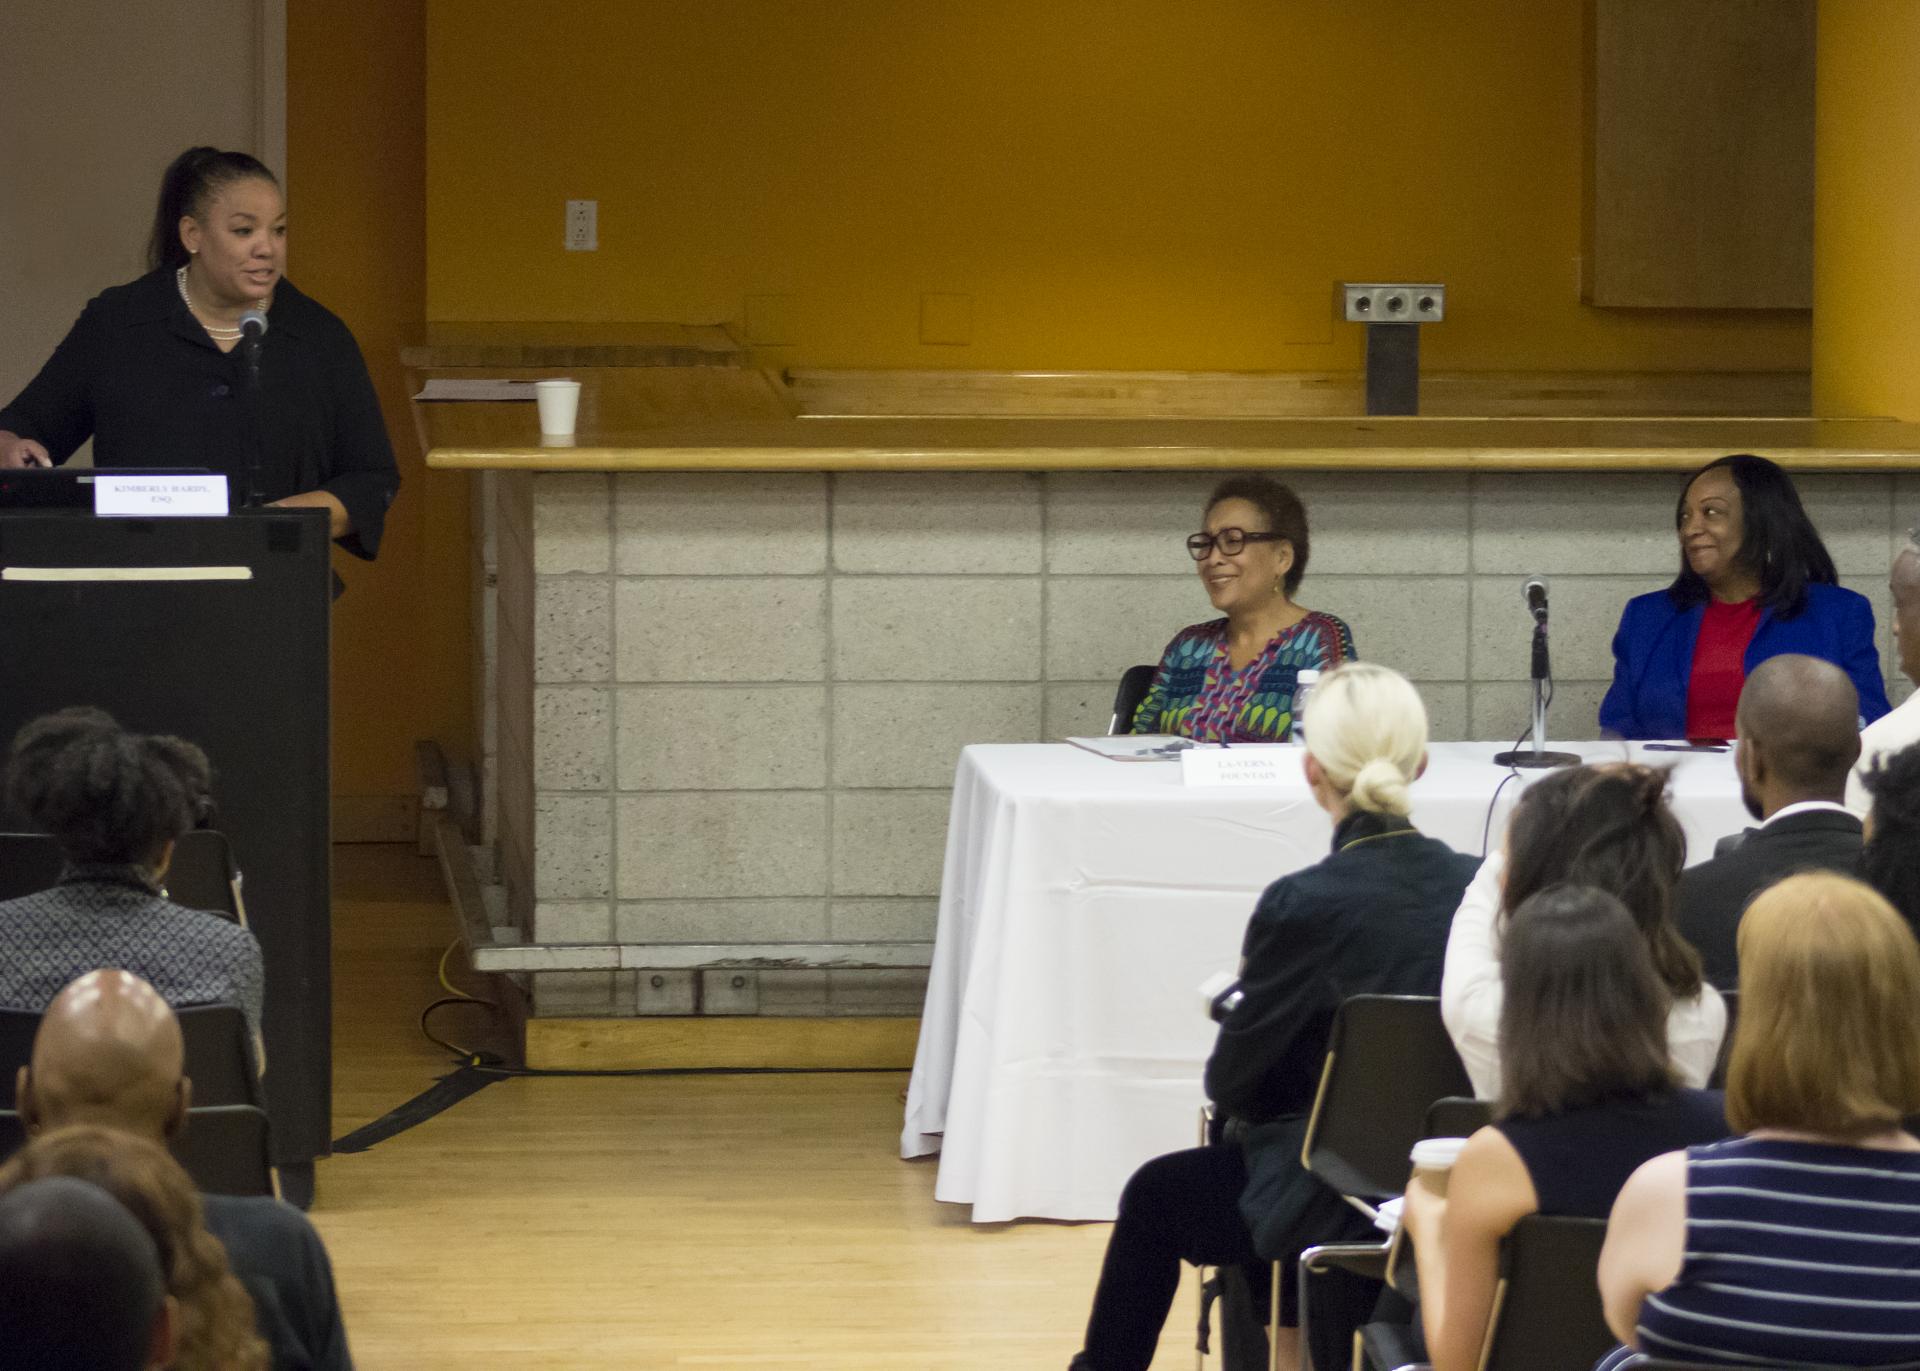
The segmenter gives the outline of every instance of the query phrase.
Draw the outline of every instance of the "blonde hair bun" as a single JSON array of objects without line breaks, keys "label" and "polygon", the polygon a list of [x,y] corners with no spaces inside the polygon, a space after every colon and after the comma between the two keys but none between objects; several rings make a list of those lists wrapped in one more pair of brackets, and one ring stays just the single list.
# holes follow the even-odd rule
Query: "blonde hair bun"
[{"label": "blonde hair bun", "polygon": [[1373,663],[1351,662],[1327,672],[1313,688],[1306,707],[1307,749],[1323,769],[1330,785],[1347,796],[1357,810],[1402,818],[1411,811],[1410,784],[1418,776],[1426,751],[1429,719],[1416,688],[1400,673]]}]

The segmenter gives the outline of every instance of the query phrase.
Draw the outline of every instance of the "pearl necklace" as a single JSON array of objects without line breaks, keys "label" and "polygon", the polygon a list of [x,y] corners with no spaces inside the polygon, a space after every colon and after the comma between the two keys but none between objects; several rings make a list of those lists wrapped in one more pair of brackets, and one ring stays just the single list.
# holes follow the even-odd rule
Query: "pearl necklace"
[{"label": "pearl necklace", "polygon": [[[176,282],[179,294],[189,311],[212,338],[222,341],[238,340],[243,334],[243,329],[237,326],[217,327],[208,323],[199,316],[187,288],[187,267],[183,265],[176,271]],[[270,308],[270,299],[261,306],[263,311]]]}]

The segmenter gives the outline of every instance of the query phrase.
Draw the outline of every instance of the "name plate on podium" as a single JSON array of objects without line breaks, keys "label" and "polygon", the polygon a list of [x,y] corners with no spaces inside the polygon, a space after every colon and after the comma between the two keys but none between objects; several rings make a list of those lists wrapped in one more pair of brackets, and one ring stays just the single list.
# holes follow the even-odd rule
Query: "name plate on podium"
[{"label": "name plate on podium", "polygon": [[1231,747],[1197,747],[1179,753],[1183,784],[1190,787],[1273,786],[1293,784],[1301,777],[1301,748],[1288,744],[1253,744]]},{"label": "name plate on podium", "polygon": [[183,517],[225,516],[230,512],[227,476],[215,473],[191,474],[162,474],[101,471],[93,477],[95,515],[102,516]]}]

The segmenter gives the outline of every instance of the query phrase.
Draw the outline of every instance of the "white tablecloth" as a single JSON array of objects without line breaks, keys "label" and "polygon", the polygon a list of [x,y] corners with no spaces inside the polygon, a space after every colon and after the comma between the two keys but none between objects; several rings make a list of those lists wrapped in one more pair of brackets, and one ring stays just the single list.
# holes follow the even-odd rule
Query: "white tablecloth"
[{"label": "white tablecloth", "polygon": [[[1332,827],[1301,780],[1283,787],[1186,788],[1177,763],[1122,763],[1062,745],[972,745],[961,755],[953,797],[934,955],[900,1148],[904,1158],[940,1151],[937,1198],[970,1205],[976,1223],[1026,1217],[1111,1220],[1125,1179],[1147,1158],[1194,1144],[1202,1067],[1215,1033],[1196,992],[1203,979],[1236,966],[1243,931],[1258,893],[1271,881],[1327,855]],[[1480,853],[1490,800],[1507,772],[1487,760],[1502,744],[1435,744],[1428,773],[1414,788],[1416,825],[1462,851]],[[1673,768],[1673,789],[1694,862],[1710,855],[1715,840],[1748,824],[1729,755],[1646,753],[1636,745],[1633,757]],[[1500,792],[1495,842],[1513,799],[1535,773],[1526,773]],[[1565,746],[1593,760],[1621,759],[1625,744]]]}]

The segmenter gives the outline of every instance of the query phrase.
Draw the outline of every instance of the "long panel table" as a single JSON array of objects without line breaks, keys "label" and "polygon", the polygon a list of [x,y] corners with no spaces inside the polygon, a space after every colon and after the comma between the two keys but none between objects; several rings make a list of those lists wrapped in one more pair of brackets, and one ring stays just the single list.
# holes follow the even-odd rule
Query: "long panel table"
[{"label": "long panel table", "polygon": [[[970,1205],[975,1223],[1016,1219],[1110,1220],[1127,1176],[1146,1159],[1193,1143],[1202,1068],[1215,1034],[1196,989],[1209,975],[1235,967],[1245,925],[1258,893],[1272,880],[1318,861],[1329,849],[1332,827],[1300,778],[1272,787],[1187,788],[1176,762],[1120,762],[1061,745],[971,745],[960,757],[952,803],[934,956],[900,1146],[906,1159],[940,1152],[937,1198]],[[1506,743],[1435,744],[1428,773],[1414,787],[1416,825],[1460,850],[1479,853],[1533,773],[1511,773],[1487,760]],[[1590,760],[1632,758],[1671,767],[1675,806],[1688,834],[1690,862],[1710,856],[1715,840],[1748,824],[1729,754],[1648,753],[1637,744],[1566,744]]]}]

